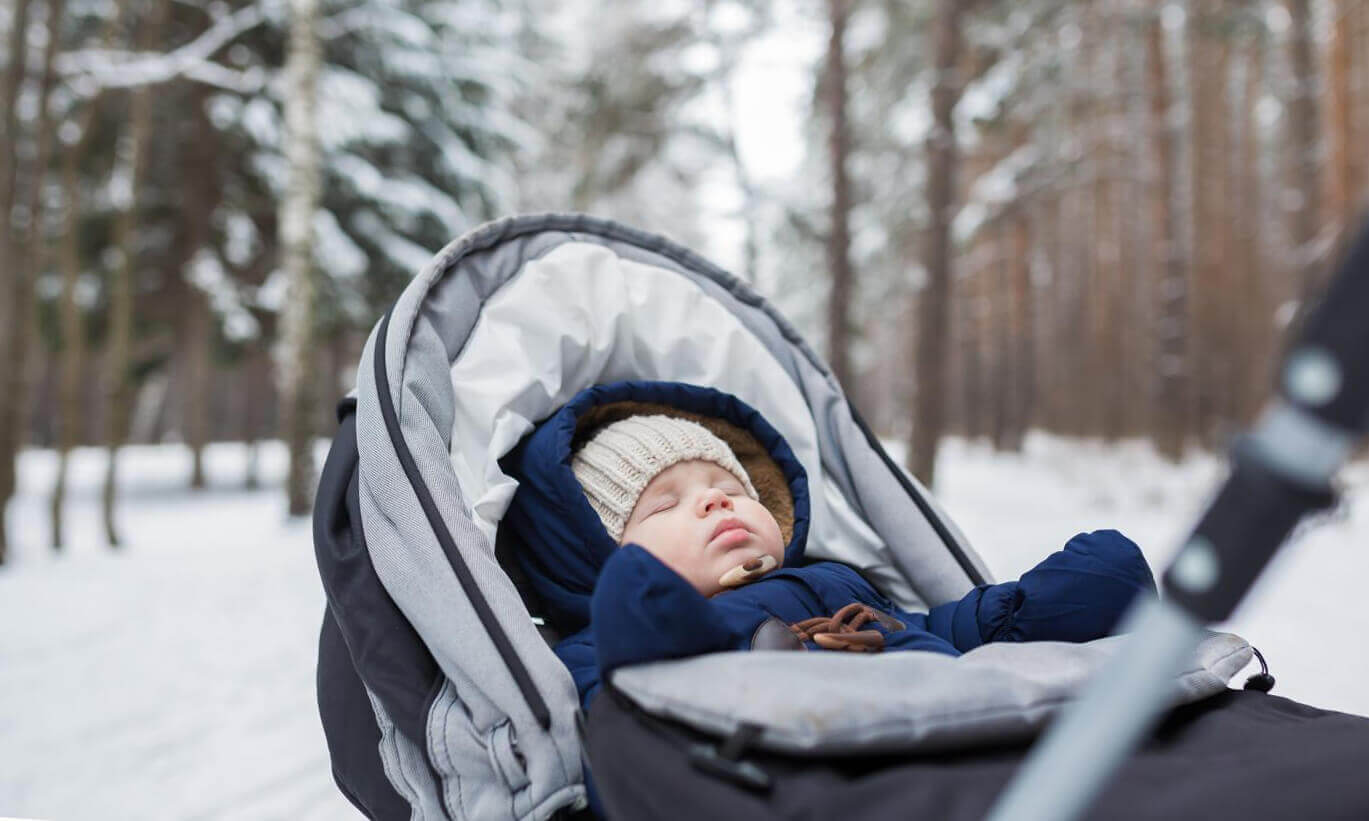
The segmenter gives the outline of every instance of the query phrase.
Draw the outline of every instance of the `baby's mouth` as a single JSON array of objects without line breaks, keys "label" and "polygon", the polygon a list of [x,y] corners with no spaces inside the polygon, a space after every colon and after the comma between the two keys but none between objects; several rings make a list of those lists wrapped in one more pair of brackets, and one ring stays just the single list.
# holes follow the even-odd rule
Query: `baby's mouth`
[{"label": "baby's mouth", "polygon": [[720,521],[712,532],[709,539],[710,545],[716,542],[723,547],[730,547],[734,543],[739,544],[750,538],[751,532],[740,519],[730,518]]}]

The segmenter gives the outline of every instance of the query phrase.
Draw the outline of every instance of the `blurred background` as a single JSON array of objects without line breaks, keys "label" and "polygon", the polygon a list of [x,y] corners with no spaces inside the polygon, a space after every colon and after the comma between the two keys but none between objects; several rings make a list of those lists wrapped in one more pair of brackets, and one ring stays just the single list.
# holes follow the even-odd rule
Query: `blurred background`
[{"label": "blurred background", "polygon": [[[862,414],[915,474],[936,489],[1000,577],[1014,577],[1080,529],[1122,525],[1160,566],[1220,476],[1223,446],[1262,406],[1283,344],[1353,228],[1369,182],[1369,3],[1359,0],[222,0],[6,0],[0,11],[0,301],[0,738],[0,812],[106,817],[114,806],[134,817],[339,817],[312,700],[312,644],[322,606],[305,519],[338,399],[351,388],[364,339],[408,281],[442,246],[483,221],[518,212],[583,211],[665,234],[720,263],[774,302],[826,358]],[[1345,504],[1283,554],[1230,626],[1262,648],[1290,696],[1366,714],[1369,660],[1329,655],[1331,646],[1360,646],[1369,617],[1342,613],[1368,563],[1369,497],[1362,464],[1351,470]],[[227,718],[195,717],[193,681],[219,681]],[[242,780],[235,785],[185,765],[229,757]],[[158,812],[141,803],[151,777],[167,802]],[[254,764],[266,737],[280,755]],[[76,796],[73,770],[94,786]]]}]

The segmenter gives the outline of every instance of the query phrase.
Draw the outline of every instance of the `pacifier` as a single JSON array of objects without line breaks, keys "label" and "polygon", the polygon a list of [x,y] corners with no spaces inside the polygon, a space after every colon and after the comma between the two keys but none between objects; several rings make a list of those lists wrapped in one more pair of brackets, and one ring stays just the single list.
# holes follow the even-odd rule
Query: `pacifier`
[{"label": "pacifier", "polygon": [[752,558],[728,571],[719,578],[719,585],[726,588],[738,587],[754,581],[777,567],[779,563],[772,555],[766,555]]}]

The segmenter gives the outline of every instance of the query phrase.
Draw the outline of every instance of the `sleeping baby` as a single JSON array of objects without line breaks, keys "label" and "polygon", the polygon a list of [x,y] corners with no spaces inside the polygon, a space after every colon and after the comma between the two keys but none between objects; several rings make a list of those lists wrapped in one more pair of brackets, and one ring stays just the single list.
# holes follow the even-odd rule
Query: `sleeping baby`
[{"label": "sleeping baby", "polygon": [[[835,561],[806,561],[807,489],[801,468],[779,435],[733,396],[675,383],[618,383],[646,387],[648,398],[667,398],[724,397],[726,401],[704,403],[712,410],[736,409],[766,441],[758,448],[786,468],[788,494],[774,494],[775,481],[767,475],[764,499],[734,451],[712,428],[737,433],[738,427],[693,413],[634,413],[572,438],[575,413],[543,437],[557,446],[538,448],[536,435],[515,453],[509,466],[523,480],[507,517],[528,546],[522,563],[564,625],[569,614],[583,622],[555,650],[573,674],[585,710],[609,674],[619,666],[731,650],[778,649],[857,652],[921,650],[956,656],[989,641],[1087,641],[1109,634],[1136,594],[1155,595],[1154,577],[1136,545],[1114,530],[1077,535],[1017,581],[976,587],[960,599],[935,606],[927,613],[903,611],[852,567]],[[596,521],[581,513],[586,502]]]}]

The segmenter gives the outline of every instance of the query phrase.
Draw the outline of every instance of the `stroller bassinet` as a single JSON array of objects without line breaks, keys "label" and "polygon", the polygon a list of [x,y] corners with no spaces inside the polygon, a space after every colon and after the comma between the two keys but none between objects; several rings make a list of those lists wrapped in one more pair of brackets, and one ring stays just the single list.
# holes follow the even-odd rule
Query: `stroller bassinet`
[{"label": "stroller bassinet", "polygon": [[[497,527],[517,485],[498,463],[532,428],[586,386],[625,379],[671,380],[714,386],[754,406],[783,435],[809,475],[811,556],[853,564],[904,609],[927,608],[989,581],[987,568],[920,485],[889,459],[821,362],[783,318],[739,280],[665,239],[585,216],[550,215],[507,219],[481,227],[441,250],[377,326],[363,352],[355,396],[340,405],[340,427],[324,469],[315,510],[315,546],[328,603],[320,640],[317,692],[336,782],[358,808],[376,818],[543,818],[576,816],[587,806],[581,740],[611,815],[625,817],[763,814],[879,816],[892,810],[941,818],[978,816],[1003,784],[1023,745],[1120,643],[1116,637],[1083,644],[986,645],[957,660],[914,651],[869,659],[840,654],[730,653],[621,669],[584,721],[570,675],[549,648],[555,632],[542,622],[507,553],[518,548]],[[1214,632],[1174,684],[1170,738],[1192,753],[1271,744],[1263,758],[1206,775],[1206,783],[1241,789],[1256,810],[1273,807],[1258,787],[1286,771],[1271,745],[1316,741],[1315,777],[1302,776],[1285,800],[1336,800],[1355,815],[1369,809],[1367,789],[1325,761],[1366,762],[1369,722],[1225,687],[1252,655],[1244,639]],[[1136,816],[1135,794],[1193,766],[1178,748],[1150,746],[1103,799]],[[1227,812],[1242,802],[1198,783],[1168,793],[1170,811]]]}]

